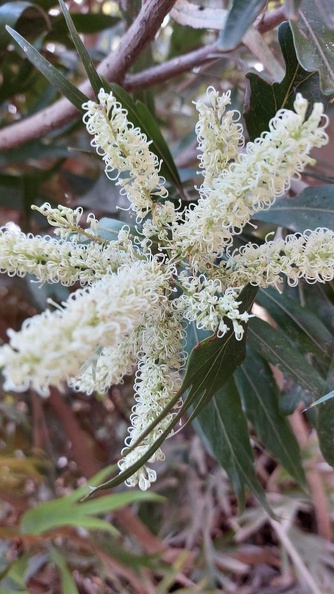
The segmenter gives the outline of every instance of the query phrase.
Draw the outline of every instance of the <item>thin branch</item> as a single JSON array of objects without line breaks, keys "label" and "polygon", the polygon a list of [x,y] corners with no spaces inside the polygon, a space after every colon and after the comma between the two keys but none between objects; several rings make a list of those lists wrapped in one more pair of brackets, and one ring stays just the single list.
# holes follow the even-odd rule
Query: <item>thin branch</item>
[{"label": "thin branch", "polygon": [[[145,3],[141,12],[136,20],[124,36],[118,49],[100,64],[98,72],[108,80],[115,82],[123,82],[125,88],[129,90],[148,87],[165,81],[190,70],[196,66],[215,60],[226,54],[218,51],[215,43],[175,58],[163,64],[152,67],[140,73],[132,75],[125,74],[147,42],[153,38],[159,27],[164,17],[170,10],[176,0],[151,0]],[[36,114],[0,130],[0,150],[7,150],[21,145],[36,138],[41,138],[77,117],[78,111],[65,99],[61,99],[48,108],[42,110]],[[284,6],[261,17],[256,26],[261,33],[267,32],[280,24],[285,19]],[[79,88],[87,95],[92,96],[92,91],[87,81]]]},{"label": "thin branch", "polygon": [[[121,82],[127,71],[147,44],[152,40],[158,31],[164,18],[170,11],[176,0],[149,0],[143,4],[139,15],[124,35],[117,49],[103,60],[98,68],[100,75],[115,82]],[[19,146],[30,140],[42,137],[72,120],[78,115],[77,109],[65,99],[61,99],[49,107],[24,120],[13,124],[0,131],[0,151]],[[86,96],[93,97],[93,92],[89,82],[85,81],[79,88]]]}]

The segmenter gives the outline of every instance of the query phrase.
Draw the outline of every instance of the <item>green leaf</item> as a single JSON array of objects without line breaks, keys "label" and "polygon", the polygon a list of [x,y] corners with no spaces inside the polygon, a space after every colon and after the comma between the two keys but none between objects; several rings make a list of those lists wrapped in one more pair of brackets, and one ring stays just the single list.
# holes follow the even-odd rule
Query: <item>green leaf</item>
[{"label": "green leaf", "polygon": [[58,0],[62,11],[65,18],[66,22],[68,28],[80,59],[86,72],[87,76],[96,95],[97,96],[101,88],[103,88],[104,84],[101,78],[97,72],[94,65],[92,60],[89,54],[76,29],[70,14],[63,0]]},{"label": "green leaf", "polygon": [[124,228],[129,229],[131,234],[136,236],[138,233],[135,227],[129,225],[120,220],[107,217],[103,217],[99,220],[97,228],[97,232],[100,237],[109,241],[117,241],[119,232]]},{"label": "green leaf", "polygon": [[238,393],[233,378],[229,377],[224,387],[217,390],[211,400],[197,417],[196,422],[200,428],[200,434],[203,433],[215,458],[227,473],[232,483],[238,499],[239,509],[243,511],[245,504],[245,490],[246,486],[253,492],[270,514],[272,513],[268,505],[264,492],[257,479],[254,470],[254,460],[250,444],[246,418],[242,410]]},{"label": "green leaf", "polygon": [[225,51],[233,49],[241,42],[242,38],[249,27],[254,21],[266,4],[266,0],[234,0],[233,5],[228,15],[224,28],[220,34],[218,44],[219,49]]},{"label": "green leaf", "polygon": [[[71,16],[74,25],[77,32],[84,34],[88,34],[97,33],[106,29],[110,29],[120,22],[120,18],[111,16],[111,15],[100,13],[82,13],[74,12]],[[53,33],[67,33],[67,27],[62,18],[56,17],[52,23],[52,29]]]},{"label": "green leaf", "polygon": [[5,27],[9,33],[22,49],[29,60],[47,79],[50,83],[52,85],[61,93],[80,111],[82,111],[82,104],[88,100],[88,99],[80,90],[67,80],[67,78],[50,63],[26,40],[18,33],[9,27]]},{"label": "green leaf", "polygon": [[268,129],[269,122],[281,108],[293,109],[293,103],[297,92],[300,92],[309,101],[311,105],[315,102],[322,102],[326,104],[328,99],[321,91],[319,85],[319,76],[317,72],[312,73],[305,71],[299,63],[295,52],[292,34],[290,27],[288,23],[283,23],[279,28],[278,37],[285,63],[286,73],[282,81],[271,84],[252,72],[246,75],[246,82],[248,86],[244,114],[247,129],[250,140],[254,140],[264,131]]},{"label": "green leaf", "polygon": [[176,167],[168,146],[153,116],[144,104],[139,102],[135,103],[127,92],[123,88],[113,82],[110,86],[113,93],[118,100],[128,112],[128,117],[135,127],[139,127],[146,135],[148,139],[153,141],[151,147],[152,152],[162,161],[161,174],[182,193],[182,184]]},{"label": "green leaf", "polygon": [[[110,512],[135,502],[146,500],[162,500],[158,496],[152,493],[144,493],[140,491],[126,491],[126,492],[104,496],[93,501],[86,501],[82,503],[69,500],[73,495],[47,502],[42,503],[30,509],[23,515],[21,525],[21,533],[36,535],[64,526],[68,526],[85,527],[91,529],[108,531],[114,534],[117,532],[113,525],[92,515]],[[83,489],[77,490],[75,497],[80,500],[87,492],[87,486]]]},{"label": "green leaf", "polygon": [[44,30],[49,28],[50,25],[48,16],[41,7],[30,2],[18,0],[14,2],[6,2],[0,6],[0,50],[4,50],[10,41],[10,40],[6,31],[6,25],[13,27],[19,24],[20,28],[20,32],[24,35],[28,35],[33,32],[36,37]]},{"label": "green leaf", "polygon": [[59,550],[53,547],[49,547],[49,552],[50,558],[57,567],[59,571],[60,575],[61,587],[61,592],[68,594],[79,594],[79,592],[76,585],[71,572],[70,571],[65,558],[59,551]]},{"label": "green leaf", "polygon": [[317,406],[334,398],[334,390],[332,390],[332,391],[320,398],[315,401],[304,409],[303,412],[308,411],[308,410]]},{"label": "green leaf", "polygon": [[[320,9],[321,1],[317,0],[303,0],[302,5],[300,9],[298,22],[291,23],[295,47],[298,59],[303,68],[307,71],[319,71],[320,77],[320,85],[323,93],[329,95],[334,93],[334,40],[333,29],[328,27],[328,22],[332,27],[333,23],[333,8],[332,2],[328,13]],[[329,20],[330,16],[332,19],[332,24]]]},{"label": "green leaf", "polygon": [[260,289],[257,298],[257,303],[266,309],[270,315],[286,333],[292,341],[296,343],[306,352],[313,352],[318,358],[320,362],[331,358],[334,348],[334,338],[327,328],[312,311],[300,305],[299,302],[283,293],[281,294],[274,289],[269,288],[265,290]]},{"label": "green leaf", "polygon": [[[185,376],[180,390],[155,420],[142,434],[136,443],[132,446],[133,450],[159,423],[169,411],[173,409],[183,395],[187,393],[185,400],[170,424],[155,442],[137,462],[114,478],[100,485],[91,491],[91,495],[97,490],[110,488],[118,485],[131,476],[145,464],[167,437],[172,429],[182,418],[187,409],[192,408],[192,412],[189,420],[193,420],[213,396],[230,378],[238,365],[240,365],[245,355],[245,335],[242,341],[237,341],[232,328],[221,340],[214,336],[209,337],[196,344],[192,351],[188,360]],[[240,311],[248,311],[253,304],[258,288],[247,285],[240,294],[241,303]]]},{"label": "green leaf", "polygon": [[299,446],[289,424],[279,409],[279,389],[269,366],[266,362],[253,348],[249,347],[245,361],[236,372],[235,379],[245,413],[252,424],[258,436],[265,447],[286,469],[301,486],[306,482],[301,462]]},{"label": "green leaf", "polygon": [[2,174],[0,174],[0,206],[2,207],[11,208],[19,210],[23,210],[24,200],[24,183],[22,177],[13,176]]},{"label": "green leaf", "polygon": [[333,394],[334,380],[334,357],[333,355],[330,368],[327,377],[326,387],[325,392],[331,391],[330,393],[323,397],[326,402],[317,408],[318,415],[317,416],[317,430],[320,448],[323,455],[327,462],[333,466],[334,466],[334,450],[333,446],[334,438],[334,400],[331,394]]},{"label": "green leaf", "polygon": [[323,185],[325,186],[309,187],[302,191],[299,196],[293,199],[279,198],[268,210],[257,213],[253,218],[260,221],[269,222],[279,226],[283,226],[295,232],[304,232],[305,228],[314,230],[318,227],[325,227],[330,229],[334,229],[334,185]]},{"label": "green leaf", "polygon": [[274,365],[279,365],[282,371],[292,378],[295,382],[311,392],[318,397],[324,393],[324,389],[325,383],[320,375],[294,347],[289,341],[282,330],[274,328],[258,318],[252,318],[249,323],[249,327],[248,331],[251,344],[263,357],[267,361]]}]

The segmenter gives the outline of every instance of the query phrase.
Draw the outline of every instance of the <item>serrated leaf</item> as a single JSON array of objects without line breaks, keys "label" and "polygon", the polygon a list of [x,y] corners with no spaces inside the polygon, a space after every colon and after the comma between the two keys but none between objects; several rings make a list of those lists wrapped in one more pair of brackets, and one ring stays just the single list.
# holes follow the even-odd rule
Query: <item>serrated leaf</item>
[{"label": "serrated leaf", "polygon": [[250,140],[254,140],[264,131],[268,129],[269,122],[281,108],[292,109],[296,93],[300,92],[310,103],[319,102],[328,103],[328,97],[321,92],[319,85],[319,76],[317,72],[310,73],[303,69],[298,61],[294,47],[292,32],[288,23],[282,23],[279,28],[278,37],[285,63],[286,73],[282,81],[271,84],[266,81],[256,74],[250,72],[246,76],[247,90],[244,113],[245,122]]},{"label": "serrated leaf", "polygon": [[304,232],[305,229],[315,229],[319,227],[334,229],[334,185],[323,185],[325,186],[309,187],[302,191],[299,196],[293,199],[279,198],[268,210],[257,213],[253,218],[258,220],[272,223],[276,225],[285,227],[295,232]]},{"label": "serrated leaf", "polygon": [[76,584],[67,564],[64,556],[54,547],[50,547],[49,552],[50,558],[57,567],[60,573],[61,589],[62,592],[68,594],[79,594]]},{"label": "serrated leaf", "polygon": [[329,95],[334,93],[334,38],[332,29],[328,27],[328,19],[332,18],[331,27],[333,26],[333,5],[331,5],[329,12],[318,9],[322,2],[318,0],[303,0],[299,13],[299,21],[291,23],[295,47],[299,62],[306,71],[318,71],[320,75],[320,85],[323,93]]},{"label": "serrated leaf", "polygon": [[277,385],[268,363],[250,346],[247,350],[247,357],[235,374],[235,379],[245,413],[252,424],[258,436],[265,447],[286,469],[295,480],[302,486],[305,482],[305,478],[301,462],[299,446],[289,424],[279,409],[279,393]]},{"label": "serrated leaf", "polygon": [[253,454],[251,449],[246,419],[241,407],[239,395],[232,377],[230,377],[223,388],[217,390],[211,400],[197,416],[196,421],[205,437],[214,456],[227,473],[232,483],[238,499],[239,509],[243,511],[245,504],[245,490],[246,486],[253,492],[270,514],[272,513],[266,499],[265,494],[255,475]]},{"label": "serrated leaf", "polygon": [[81,105],[89,99],[80,90],[67,80],[68,79],[50,63],[26,40],[18,33],[8,26],[6,28],[9,33],[22,49],[29,60],[47,79],[50,83],[52,85],[70,101],[79,111],[83,111]]},{"label": "serrated leaf", "polygon": [[87,76],[96,95],[97,95],[102,87],[103,89],[103,82],[96,70],[92,60],[89,54],[76,29],[73,21],[64,1],[62,0],[58,0],[63,14],[66,21],[67,26],[76,49],[80,59],[86,72]]},{"label": "serrated leaf", "polygon": [[219,37],[218,44],[219,49],[225,51],[233,49],[239,44],[248,28],[254,21],[266,4],[266,0],[234,0],[232,7],[228,14],[224,28],[221,32]]},{"label": "serrated leaf", "polygon": [[331,358],[334,348],[334,338],[327,328],[312,311],[302,306],[294,299],[283,293],[281,294],[273,289],[269,288],[265,290],[260,289],[257,298],[257,303],[266,309],[279,326],[288,336],[306,352],[313,352],[318,358],[320,362]]},{"label": "serrated leaf", "polygon": [[139,127],[146,135],[148,139],[153,141],[150,148],[155,155],[162,161],[161,174],[171,183],[176,186],[179,191],[182,192],[182,184],[176,167],[168,146],[160,131],[159,127],[151,114],[144,104],[139,102],[135,103],[127,92],[121,87],[115,83],[109,85],[116,98],[128,112],[128,117],[135,127]]},{"label": "serrated leaf", "polygon": [[248,332],[251,345],[262,355],[264,359],[274,365],[279,365],[282,371],[292,378],[295,382],[311,392],[317,397],[321,396],[324,392],[325,383],[321,376],[293,346],[285,335],[283,331],[279,329],[275,329],[267,323],[258,318],[250,319]]}]

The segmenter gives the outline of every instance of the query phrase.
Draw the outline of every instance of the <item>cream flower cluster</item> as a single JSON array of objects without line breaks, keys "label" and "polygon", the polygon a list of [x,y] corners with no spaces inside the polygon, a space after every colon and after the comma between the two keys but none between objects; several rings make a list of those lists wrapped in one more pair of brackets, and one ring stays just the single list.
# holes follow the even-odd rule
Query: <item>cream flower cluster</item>
[{"label": "cream flower cluster", "polygon": [[267,241],[261,245],[248,244],[235,251],[226,264],[226,268],[223,274],[224,278],[228,277],[228,282],[233,286],[243,286],[249,282],[255,286],[266,287],[273,285],[279,289],[284,275],[291,286],[296,286],[301,278],[305,279],[308,283],[325,282],[333,280],[334,276],[334,232],[325,228],[318,228],[313,231],[308,229],[302,234],[289,234],[285,240]]},{"label": "cream flower cluster", "polygon": [[48,310],[25,321],[20,332],[9,330],[10,345],[4,345],[0,351],[0,365],[3,369],[6,389],[23,390],[31,386],[43,395],[48,393],[49,384],[61,387],[64,380],[80,373],[81,366],[94,355],[99,347],[117,348],[122,339],[144,323],[146,316],[152,317],[154,313],[167,298],[164,294],[166,287],[166,273],[152,259],[152,262],[136,262],[131,266],[123,266],[117,274],[105,276],[89,288],[79,290],[72,294],[62,307],[52,312]]},{"label": "cream flower cluster", "polygon": [[160,175],[161,164],[156,156],[149,148],[150,143],[140,129],[134,127],[127,117],[127,112],[111,93],[106,93],[102,88],[98,95],[98,104],[90,100],[82,106],[87,111],[83,119],[90,134],[94,136],[91,144],[102,158],[105,163],[105,173],[112,180],[116,180],[126,194],[132,210],[136,212],[137,220],[141,221],[143,217],[151,211],[154,197],[167,198],[168,192],[164,185],[164,180]]},{"label": "cream flower cluster", "polygon": [[[75,390],[104,393],[136,368],[131,425],[119,465],[122,473],[137,464],[161,435],[169,432],[179,404],[162,416],[163,412],[180,390],[185,363],[186,321],[221,338],[232,329],[237,340],[242,340],[250,314],[241,310],[240,293],[246,284],[280,287],[283,274],[293,286],[302,278],[310,283],[334,279],[334,231],[318,229],[257,245],[248,244],[233,251],[233,236],[240,233],[253,214],[271,205],[275,198],[285,193],[293,176],[298,176],[305,166],[314,162],[309,155],[312,148],[324,145],[328,140],[325,130],[327,120],[321,104],[315,104],[307,118],[307,101],[297,94],[294,111],[280,110],[269,124],[269,131],[243,149],[244,141],[238,113],[227,109],[231,101],[230,92],[222,95],[210,87],[206,102],[196,102],[199,118],[196,128],[202,183],[197,204],[187,206],[183,212],[170,200],[160,173],[160,164],[145,135],[129,121],[127,112],[110,92],[100,91],[97,102],[89,101],[84,105],[87,130],[94,137],[91,144],[104,159],[106,174],[118,184],[126,194],[139,226],[135,238],[125,226],[119,233],[116,241],[108,241],[99,235],[100,225],[91,213],[82,227],[83,211],[62,206],[53,209],[48,203],[35,208],[46,216],[57,237],[43,237],[26,234],[9,225],[0,229],[0,271],[12,275],[33,274],[39,282],[60,282],[65,285],[81,284],[62,305],[25,321],[20,332],[9,331],[9,344],[0,347],[0,362],[5,380],[5,388],[19,391],[32,387],[44,395],[51,385],[61,388],[65,380]],[[165,457],[160,448],[126,482],[146,490],[157,476],[150,464]],[[159,421],[147,436],[141,437],[158,417]]]},{"label": "cream flower cluster", "polygon": [[8,225],[0,228],[0,272],[5,272],[10,276],[18,276],[23,277],[27,274],[33,274],[38,281],[53,283],[59,282],[65,286],[70,286],[78,282],[82,285],[91,284],[109,274],[117,271],[121,265],[133,262],[135,257],[133,247],[126,231],[122,232],[122,238],[116,242],[101,244],[95,241],[88,244],[82,244],[75,241],[58,240],[49,236],[42,237],[24,233],[14,226]]},{"label": "cream flower cluster", "polygon": [[[308,155],[312,148],[322,146],[328,142],[328,137],[324,130],[329,120],[323,113],[323,105],[319,103],[314,104],[311,115],[306,119],[308,103],[299,93],[294,103],[295,112],[282,108],[269,123],[269,131],[264,133],[254,142],[247,143],[245,151],[223,169],[217,176],[212,178],[210,185],[204,184],[201,189],[202,194],[196,206],[185,214],[185,224],[175,227],[174,242],[182,252],[193,258],[194,263],[203,263],[208,255],[212,260],[232,244],[233,236],[240,233],[253,214],[270,206],[276,197],[283,195],[288,190],[292,176],[298,175],[309,164],[313,164],[314,160]],[[204,149],[206,154],[216,151],[217,141],[213,138],[210,144],[199,141],[199,147]],[[211,110],[219,116],[219,105],[214,104]]]}]

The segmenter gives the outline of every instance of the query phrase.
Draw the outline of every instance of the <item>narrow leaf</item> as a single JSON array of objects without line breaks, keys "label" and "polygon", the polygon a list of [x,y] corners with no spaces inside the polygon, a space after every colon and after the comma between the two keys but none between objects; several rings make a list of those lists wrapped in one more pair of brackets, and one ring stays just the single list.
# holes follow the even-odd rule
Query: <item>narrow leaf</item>
[{"label": "narrow leaf", "polygon": [[315,229],[319,227],[334,229],[334,185],[325,185],[323,186],[309,187],[302,191],[299,196],[293,199],[279,198],[268,210],[257,213],[253,218],[262,221],[285,227],[295,232],[304,232],[305,229]]},{"label": "narrow leaf", "polygon": [[71,573],[67,564],[64,556],[54,547],[50,547],[49,552],[50,558],[58,569],[60,574],[61,588],[61,592],[68,594],[79,594],[76,584]]},{"label": "narrow leaf", "polygon": [[274,289],[269,288],[265,290],[260,289],[257,298],[257,303],[266,309],[271,316],[293,341],[301,347],[306,352],[313,352],[321,362],[331,358],[334,348],[334,338],[332,334],[316,315],[306,307],[301,306],[297,300],[291,298],[284,293],[280,294]]},{"label": "narrow leaf", "polygon": [[316,396],[321,396],[324,391],[324,381],[320,375],[292,345],[287,338],[282,330],[273,328],[268,324],[258,318],[252,318],[249,323],[249,338],[252,345],[267,361],[274,365],[279,365],[282,371],[292,378],[295,382],[311,392]]},{"label": "narrow leaf", "polygon": [[334,389],[333,391],[334,383],[334,357],[333,355],[330,368],[327,376],[326,389],[325,391],[332,390],[317,403],[320,404],[321,400],[324,402],[317,410],[318,414],[317,417],[317,430],[320,448],[323,455],[327,462],[333,466],[334,466],[334,450],[333,446],[334,438]]},{"label": "narrow leaf", "polygon": [[121,87],[115,83],[109,84],[109,86],[116,98],[128,112],[128,117],[135,127],[139,127],[146,135],[148,139],[152,141],[151,150],[162,162],[161,173],[169,182],[177,187],[179,191],[182,191],[182,184],[176,167],[168,146],[161,133],[159,127],[151,114],[144,104],[140,103],[135,103],[127,92]]},{"label": "narrow leaf", "polygon": [[333,398],[334,398],[334,390],[332,390],[332,391],[320,398],[315,401],[304,409],[303,412],[305,412],[312,408],[317,406]]},{"label": "narrow leaf", "polygon": [[241,42],[243,36],[249,27],[254,21],[266,4],[266,0],[234,0],[233,5],[228,15],[224,28],[221,33],[219,38],[218,45],[219,49],[226,51],[233,49]]},{"label": "narrow leaf", "polygon": [[300,457],[299,445],[286,419],[279,410],[279,391],[269,366],[266,362],[253,348],[249,347],[245,361],[236,372],[235,379],[245,413],[252,424],[258,436],[265,447],[286,469],[299,484],[304,485],[305,479]]},{"label": "narrow leaf", "polygon": [[27,41],[18,33],[9,27],[5,27],[9,33],[22,49],[31,63],[45,76],[50,83],[52,85],[61,93],[80,111],[82,111],[82,104],[88,100],[88,99],[80,90],[67,80],[68,79],[50,63]]},{"label": "narrow leaf", "polygon": [[303,0],[299,13],[299,18],[297,22],[292,22],[291,25],[294,39],[295,47],[299,62],[306,71],[319,71],[320,77],[320,83],[322,90],[325,94],[329,95],[334,93],[334,51],[333,22],[333,7],[332,3],[328,12],[321,9],[322,0]]},{"label": "narrow leaf", "polygon": [[65,4],[64,0],[58,0],[62,11],[66,21],[66,23],[77,51],[80,59],[86,72],[87,76],[96,95],[97,95],[102,87],[103,89],[103,82],[96,70],[92,60],[76,29],[70,14]]},{"label": "narrow leaf", "polygon": [[254,460],[250,444],[246,418],[242,410],[238,393],[233,378],[230,378],[223,388],[218,389],[211,400],[197,417],[196,422],[208,443],[209,447],[216,459],[229,475],[238,499],[239,509],[243,511],[245,503],[245,490],[246,486],[253,492],[270,514],[272,513],[268,505],[264,492],[257,479],[254,470]]}]

